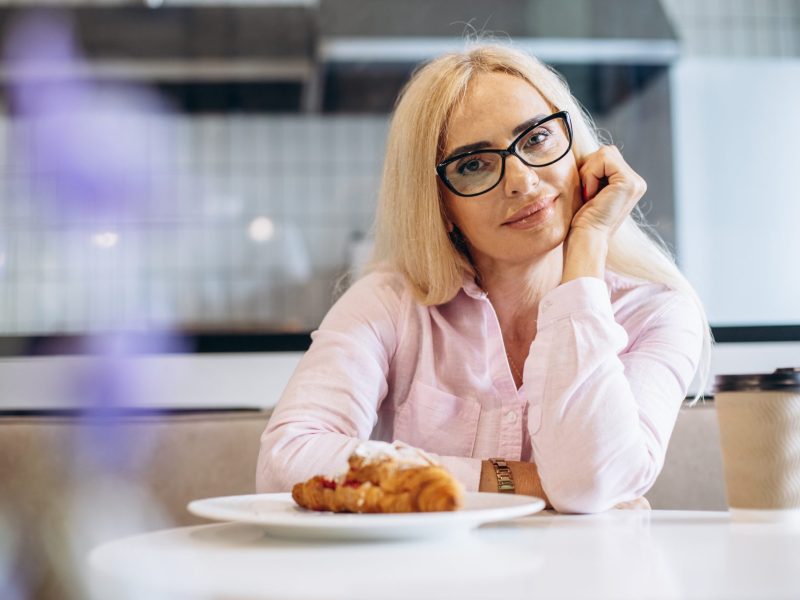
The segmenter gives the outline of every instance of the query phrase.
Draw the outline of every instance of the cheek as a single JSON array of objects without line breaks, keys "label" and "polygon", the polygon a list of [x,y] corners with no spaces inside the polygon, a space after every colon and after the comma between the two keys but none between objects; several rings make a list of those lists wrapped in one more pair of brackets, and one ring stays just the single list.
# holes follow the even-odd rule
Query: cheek
[{"label": "cheek", "polygon": [[570,219],[581,208],[583,204],[582,193],[580,187],[578,187],[577,190],[571,191],[572,195],[568,202],[563,203],[568,207]]},{"label": "cheek", "polygon": [[574,160],[565,165],[563,170],[560,174],[560,181],[562,182],[561,191],[565,200],[564,204],[565,210],[572,216],[580,209],[583,203],[580,177]]},{"label": "cheek", "polygon": [[492,221],[493,217],[491,211],[493,207],[497,203],[492,203],[491,199],[487,198],[477,201],[473,198],[465,198],[454,195],[448,191],[443,193],[443,200],[447,218],[463,232],[475,234],[481,230],[481,226],[486,223]]}]

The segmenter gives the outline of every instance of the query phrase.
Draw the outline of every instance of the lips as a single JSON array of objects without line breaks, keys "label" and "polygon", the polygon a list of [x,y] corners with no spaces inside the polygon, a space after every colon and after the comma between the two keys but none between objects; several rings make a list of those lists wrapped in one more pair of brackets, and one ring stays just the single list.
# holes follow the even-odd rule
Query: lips
[{"label": "lips", "polygon": [[508,219],[501,224],[503,225],[508,225],[522,220],[527,218],[552,204],[555,200],[557,196],[550,196],[536,201],[525,206],[516,212]]}]

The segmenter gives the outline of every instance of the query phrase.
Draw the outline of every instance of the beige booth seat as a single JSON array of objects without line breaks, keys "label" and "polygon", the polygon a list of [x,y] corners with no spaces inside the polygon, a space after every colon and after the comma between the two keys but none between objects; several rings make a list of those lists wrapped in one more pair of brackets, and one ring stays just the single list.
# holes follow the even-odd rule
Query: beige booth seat
[{"label": "beige booth seat", "polygon": [[[224,411],[140,415],[132,414],[86,420],[70,416],[0,416],[0,481],[3,487],[32,506],[45,499],[36,494],[57,493],[72,480],[111,469],[126,480],[145,484],[170,520],[181,526],[203,522],[184,509],[191,499],[221,495],[252,493],[259,440],[270,413],[262,410]],[[662,473],[647,496],[653,508],[717,510],[725,508],[725,501],[718,431],[713,402],[682,409],[677,420]]]},{"label": "beige booth seat", "polygon": [[[54,598],[82,597],[85,593],[74,576],[76,556],[99,542],[139,531],[207,522],[186,512],[189,500],[207,497],[253,493],[259,439],[269,417],[269,411],[220,411],[190,413],[128,414],[86,420],[70,416],[0,416],[0,537],[14,540],[30,588],[23,597]],[[647,497],[654,509],[725,509],[725,500],[714,403],[681,409],[662,473]],[[73,552],[72,562],[63,558]]]},{"label": "beige booth seat", "polygon": [[184,507],[192,499],[221,495],[253,493],[259,438],[269,418],[270,411],[248,410],[220,410],[128,412],[107,417],[47,416],[0,416],[0,481],[19,498],[34,504],[50,493],[59,493],[69,482],[90,480],[93,475],[112,475],[148,487],[167,518],[179,525],[207,522],[189,514]]},{"label": "beige booth seat", "polygon": [[0,590],[4,590],[3,571],[14,572],[17,597],[65,600],[90,597],[80,570],[85,568],[84,556],[90,548],[105,541],[143,531],[209,522],[188,513],[185,504],[196,498],[253,493],[259,440],[270,414],[262,410],[213,411],[203,410],[191,413],[176,411],[145,414],[131,412],[107,417],[45,416],[0,416],[0,543]]},{"label": "beige booth seat", "polygon": [[719,430],[713,400],[682,408],[676,422],[667,452],[664,466],[658,479],[646,496],[654,509],[708,510],[727,510],[721,452],[719,442]]}]

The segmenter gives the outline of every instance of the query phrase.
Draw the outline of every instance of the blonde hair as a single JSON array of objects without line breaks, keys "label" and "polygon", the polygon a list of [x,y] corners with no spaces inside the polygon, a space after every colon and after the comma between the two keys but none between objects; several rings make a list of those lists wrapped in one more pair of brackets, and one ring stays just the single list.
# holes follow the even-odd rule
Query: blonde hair
[{"label": "blonde hair", "polygon": [[[469,82],[478,73],[499,72],[511,74],[530,83],[552,107],[570,112],[574,128],[572,152],[578,162],[601,147],[601,141],[593,119],[571,93],[565,80],[553,69],[527,53],[504,45],[494,43],[476,45],[463,52],[446,54],[426,64],[416,71],[399,96],[389,130],[375,229],[375,248],[368,270],[390,269],[403,273],[417,300],[426,305],[442,304],[454,298],[462,286],[465,272],[473,276],[478,275],[469,259],[455,247],[448,236],[444,206],[434,167],[442,158],[451,113],[465,97]],[[701,385],[698,397],[702,395],[710,369],[711,334],[702,304],[691,285],[678,269],[666,245],[646,223],[637,207],[610,239],[607,263],[609,269],[620,274],[663,284],[688,296],[698,307],[705,327],[699,375]]]}]

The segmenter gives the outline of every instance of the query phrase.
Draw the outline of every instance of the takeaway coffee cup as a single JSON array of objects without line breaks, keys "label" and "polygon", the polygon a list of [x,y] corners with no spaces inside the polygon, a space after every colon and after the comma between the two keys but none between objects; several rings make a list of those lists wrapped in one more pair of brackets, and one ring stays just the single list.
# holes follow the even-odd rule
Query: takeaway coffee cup
[{"label": "takeaway coffee cup", "polygon": [[733,518],[739,520],[790,520],[800,522],[800,368],[779,368],[772,374],[720,375],[715,378],[715,401],[719,426],[727,499]]}]

